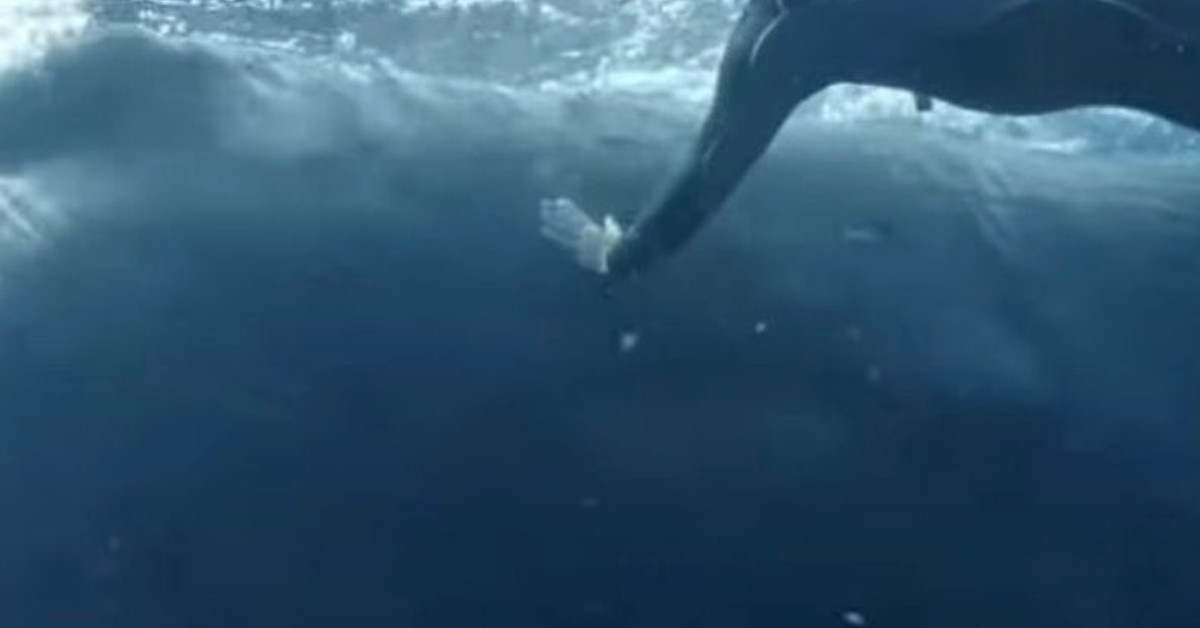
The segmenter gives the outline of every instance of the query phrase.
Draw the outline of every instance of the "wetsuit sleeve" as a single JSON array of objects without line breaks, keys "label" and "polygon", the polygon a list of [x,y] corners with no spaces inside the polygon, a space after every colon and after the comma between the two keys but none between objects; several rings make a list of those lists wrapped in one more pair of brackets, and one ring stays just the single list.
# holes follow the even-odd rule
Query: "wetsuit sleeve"
[{"label": "wetsuit sleeve", "polygon": [[794,58],[786,37],[792,36],[786,22],[794,18],[787,13],[784,3],[774,0],[751,0],[728,43],[719,71],[716,94],[701,131],[684,164],[657,203],[640,217],[610,255],[609,270],[615,276],[635,274],[686,243],[725,202],[752,166],[764,153],[798,102],[826,85],[808,76],[801,77],[796,70],[803,60]]}]

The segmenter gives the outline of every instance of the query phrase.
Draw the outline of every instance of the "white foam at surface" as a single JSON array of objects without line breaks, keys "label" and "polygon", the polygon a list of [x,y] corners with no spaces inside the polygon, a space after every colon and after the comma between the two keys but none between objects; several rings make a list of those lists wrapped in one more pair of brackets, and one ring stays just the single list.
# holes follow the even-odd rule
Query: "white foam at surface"
[{"label": "white foam at surface", "polygon": [[[335,0],[295,3],[206,0],[201,11],[196,2],[146,0],[144,9],[123,18],[168,37],[200,32],[231,35],[301,55],[327,54],[350,64],[387,62],[430,75],[483,80],[492,84],[559,95],[600,95],[641,99],[664,108],[689,110],[699,117],[711,97],[723,45],[744,0],[526,0]],[[1042,152],[1071,153],[1131,150],[1154,152],[1200,149],[1200,137],[1143,114],[1118,109],[1093,109],[1036,117],[991,116],[936,102],[933,112],[919,113],[909,92],[855,85],[834,86],[801,106],[796,116],[851,126],[866,121],[926,125],[979,140],[1012,142]],[[34,49],[33,34],[7,25],[45,19],[41,15],[73,16],[49,21],[79,28],[84,0],[3,0],[0,4],[0,66],[18,50]],[[255,7],[255,20],[247,19],[246,6]],[[292,20],[295,14],[306,12],[309,18]],[[35,31],[44,33],[64,30],[57,27]],[[271,11],[280,13],[281,20],[270,20]]]},{"label": "white foam at surface", "polygon": [[34,60],[53,45],[78,34],[85,28],[89,20],[83,0],[0,0],[0,72]]}]

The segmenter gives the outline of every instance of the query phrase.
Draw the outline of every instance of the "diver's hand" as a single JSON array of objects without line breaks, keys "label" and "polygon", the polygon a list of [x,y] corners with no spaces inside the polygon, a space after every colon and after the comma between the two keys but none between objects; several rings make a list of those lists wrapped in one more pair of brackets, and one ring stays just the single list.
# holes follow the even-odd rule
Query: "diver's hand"
[{"label": "diver's hand", "polygon": [[612,252],[622,240],[623,230],[611,215],[606,215],[601,223],[597,223],[572,201],[566,198],[545,199],[540,204],[541,233],[572,255],[579,264],[586,269],[603,276],[607,285],[612,283],[611,267],[609,263]]}]

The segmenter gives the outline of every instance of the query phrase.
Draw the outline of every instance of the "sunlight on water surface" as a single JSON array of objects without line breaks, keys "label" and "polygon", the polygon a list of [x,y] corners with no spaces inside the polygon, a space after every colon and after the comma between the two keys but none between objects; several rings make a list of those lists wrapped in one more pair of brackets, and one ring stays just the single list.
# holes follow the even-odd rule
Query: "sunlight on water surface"
[{"label": "sunlight on water surface", "polygon": [[2,0],[0,4],[0,72],[35,58],[52,45],[81,32],[88,22],[88,17],[83,0]]}]

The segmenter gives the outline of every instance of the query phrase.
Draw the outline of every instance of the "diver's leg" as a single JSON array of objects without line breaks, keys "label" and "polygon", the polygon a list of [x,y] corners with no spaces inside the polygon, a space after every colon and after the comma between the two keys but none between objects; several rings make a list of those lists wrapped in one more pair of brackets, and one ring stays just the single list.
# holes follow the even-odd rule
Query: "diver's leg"
[{"label": "diver's leg", "polygon": [[1175,121],[1200,133],[1200,33],[1197,33],[1196,44],[1191,46],[1190,54],[1185,64],[1184,74],[1190,79],[1190,92],[1191,96],[1182,106]]},{"label": "diver's leg", "polygon": [[[612,275],[621,276],[637,272],[686,243],[715,211],[719,209],[771,142],[798,102],[826,84],[815,79],[816,63],[793,45],[794,37],[787,0],[750,0],[728,43],[719,71],[715,99],[682,171],[677,174],[657,204],[644,213],[611,252],[608,268]],[[811,75],[799,76],[797,69],[807,66]]]},{"label": "diver's leg", "polygon": [[[1105,29],[1112,34],[1108,37],[1093,37],[1090,45],[1096,48],[1097,63],[1106,72],[1117,78],[1113,104],[1122,104],[1144,110],[1193,129],[1200,130],[1200,3],[1195,0],[1107,0],[1104,5],[1115,28]],[[1097,17],[1096,24],[1104,24]]]},{"label": "diver's leg", "polygon": [[1111,0],[1095,5],[1075,5],[1063,0],[1041,0],[1045,4],[1062,6],[1067,25],[1046,34],[1061,38],[1066,31],[1074,32],[1073,41],[1060,56],[1070,60],[1063,66],[1068,70],[1057,82],[1065,87],[1076,81],[1082,89],[1079,100],[1073,104],[1119,105],[1139,109],[1200,131],[1200,24],[1180,11],[1171,11],[1172,7],[1181,6],[1176,0]]},{"label": "diver's leg", "polygon": [[1171,41],[1163,44],[1148,53],[1143,67],[1134,69],[1130,78],[1132,105],[1194,130],[1200,132],[1200,36],[1192,42]]},{"label": "diver's leg", "polygon": [[1193,128],[1200,127],[1200,30],[1173,22],[1138,5],[1148,0],[1028,0],[996,14],[980,27],[949,40],[924,73],[933,79],[934,95],[969,108],[1004,114],[1034,114],[1088,106],[1121,106],[1142,110]]}]

